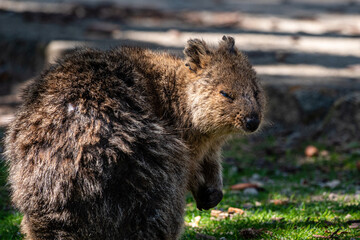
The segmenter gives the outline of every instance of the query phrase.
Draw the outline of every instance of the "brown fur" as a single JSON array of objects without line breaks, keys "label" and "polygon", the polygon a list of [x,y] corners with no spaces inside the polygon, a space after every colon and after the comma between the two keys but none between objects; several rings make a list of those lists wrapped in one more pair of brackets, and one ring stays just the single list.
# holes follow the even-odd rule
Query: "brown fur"
[{"label": "brown fur", "polygon": [[265,102],[262,90],[257,81],[255,73],[245,56],[234,47],[234,39],[225,36],[218,47],[210,47],[203,41],[197,39],[189,40],[184,52],[186,57],[185,61],[167,54],[159,54],[143,49],[125,47],[105,52],[91,49],[80,49],[52,66],[27,89],[24,95],[24,101],[7,133],[6,142],[6,155],[10,169],[9,180],[12,190],[12,201],[24,215],[22,230],[29,239],[177,239],[180,235],[183,221],[184,199],[187,189],[193,193],[199,209],[208,209],[217,205],[222,198],[222,187],[220,151],[223,143],[231,133],[255,131],[263,115]]}]

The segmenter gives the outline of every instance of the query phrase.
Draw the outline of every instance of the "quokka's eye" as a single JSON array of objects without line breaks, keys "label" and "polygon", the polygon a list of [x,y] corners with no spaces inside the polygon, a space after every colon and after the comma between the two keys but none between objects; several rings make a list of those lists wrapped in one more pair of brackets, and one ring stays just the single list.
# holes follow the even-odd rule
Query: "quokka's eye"
[{"label": "quokka's eye", "polygon": [[220,92],[221,95],[231,100],[234,100],[234,98],[230,95],[222,90]]}]

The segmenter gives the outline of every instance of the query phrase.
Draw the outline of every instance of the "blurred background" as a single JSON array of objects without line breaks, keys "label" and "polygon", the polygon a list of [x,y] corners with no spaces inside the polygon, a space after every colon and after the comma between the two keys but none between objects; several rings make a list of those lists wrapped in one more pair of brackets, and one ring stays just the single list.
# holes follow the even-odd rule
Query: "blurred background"
[{"label": "blurred background", "polygon": [[246,53],[253,64],[266,90],[269,102],[268,106],[267,123],[257,138],[269,134],[283,137],[279,149],[291,147],[306,139],[321,138],[330,144],[341,144],[359,139],[359,123],[360,117],[358,113],[360,82],[360,0],[213,0],[209,1],[195,0],[175,1],[155,0],[151,1],[141,0],[0,0],[0,126],[5,126],[12,119],[15,107],[20,103],[19,90],[25,82],[40,73],[43,68],[63,54],[78,46],[90,46],[105,49],[120,45],[132,45],[148,47],[157,51],[168,51],[180,56],[187,39],[198,37],[215,44],[226,34],[235,37],[237,47]]}]

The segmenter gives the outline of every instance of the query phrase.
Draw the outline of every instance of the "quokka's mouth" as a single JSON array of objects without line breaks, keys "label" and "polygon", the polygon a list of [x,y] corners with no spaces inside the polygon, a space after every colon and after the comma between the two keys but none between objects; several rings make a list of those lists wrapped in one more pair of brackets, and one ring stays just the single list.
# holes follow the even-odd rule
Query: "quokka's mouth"
[{"label": "quokka's mouth", "polygon": [[231,130],[235,133],[239,133],[243,134],[248,133],[248,132],[245,127],[243,123],[241,122],[236,122],[232,128],[234,128]]},{"label": "quokka's mouth", "polygon": [[248,123],[244,121],[238,121],[234,124],[233,129],[233,131],[242,133],[249,134],[256,132],[260,127],[260,121],[257,121]]}]

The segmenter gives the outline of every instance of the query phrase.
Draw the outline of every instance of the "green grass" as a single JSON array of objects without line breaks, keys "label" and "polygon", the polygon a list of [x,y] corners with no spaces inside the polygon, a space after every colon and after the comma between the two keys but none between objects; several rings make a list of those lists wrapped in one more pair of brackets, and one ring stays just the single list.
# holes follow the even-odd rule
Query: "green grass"
[{"label": "green grass", "polygon": [[[201,217],[199,223],[195,227],[186,226],[181,240],[194,239],[318,239],[313,235],[328,236],[333,235],[331,239],[360,239],[360,229],[348,227],[356,220],[360,220],[360,179],[356,164],[360,158],[358,142],[350,144],[347,151],[340,152],[335,149],[325,149],[329,152],[324,156],[320,156],[309,158],[304,157],[303,151],[308,142],[296,149],[287,149],[277,154],[278,144],[274,138],[269,138],[261,142],[250,143],[244,139],[234,139],[224,148],[224,200],[215,208],[226,212],[229,207],[235,207],[245,210],[245,214],[226,218],[222,220],[211,218],[211,211],[200,211],[196,209],[196,205],[190,194],[187,198],[187,204],[185,220],[188,224],[194,222],[197,216]],[[19,230],[21,215],[11,208],[6,183],[6,167],[0,159],[0,239],[22,239]],[[264,191],[260,191],[255,195],[248,195],[241,191],[230,191],[230,186],[237,183],[256,181],[263,184]],[[325,184],[333,180],[339,180],[340,184],[334,188],[329,188]],[[283,204],[274,204],[275,199],[286,200]],[[324,146],[316,145],[321,150]]]},{"label": "green grass", "polygon": [[9,199],[9,193],[8,188],[6,184],[7,173],[5,164],[1,157],[2,150],[3,148],[2,144],[2,140],[4,133],[3,129],[0,129],[0,239],[5,240],[22,239],[21,235],[19,232],[19,226],[22,218],[20,214],[13,209],[12,208]]},{"label": "green grass", "polygon": [[[279,155],[267,154],[269,148],[276,147],[272,139],[268,139],[265,143],[248,146],[246,140],[240,139],[235,139],[229,143],[224,152],[224,199],[216,208],[225,211],[230,207],[237,207],[245,210],[245,214],[231,218],[227,218],[223,220],[211,219],[210,211],[198,211],[191,197],[188,197],[188,205],[185,220],[192,223],[197,215],[201,217],[198,227],[187,227],[182,239],[203,239],[195,237],[197,233],[215,237],[215,239],[322,239],[313,235],[328,237],[330,239],[360,239],[360,229],[348,228],[356,220],[360,220],[360,200],[359,173],[356,167],[356,161],[360,160],[360,156],[354,148],[347,153],[338,153],[333,150],[328,150],[328,155],[308,158],[304,156],[303,150],[307,144]],[[230,191],[230,186],[236,183],[251,181],[254,175],[257,181],[262,183],[265,191],[249,196],[240,191]],[[340,184],[334,188],[330,188],[325,184],[333,180],[339,180]],[[286,200],[284,204],[278,205],[273,204],[275,199]]]}]

